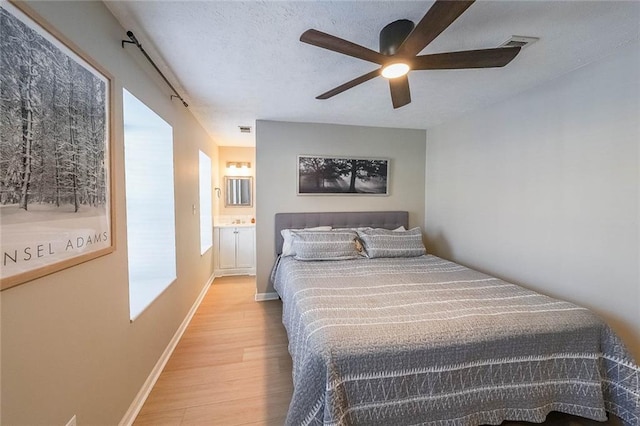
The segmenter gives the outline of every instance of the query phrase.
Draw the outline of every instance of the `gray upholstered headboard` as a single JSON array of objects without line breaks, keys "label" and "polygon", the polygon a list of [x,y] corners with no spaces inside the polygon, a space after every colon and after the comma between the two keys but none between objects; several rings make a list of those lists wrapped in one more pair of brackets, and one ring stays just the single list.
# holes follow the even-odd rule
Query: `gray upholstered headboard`
[{"label": "gray upholstered headboard", "polygon": [[408,228],[408,211],[371,211],[369,212],[326,212],[304,213],[277,213],[275,216],[275,234],[276,254],[281,254],[282,250],[283,240],[281,233],[281,229],[296,229],[319,226],[330,225],[337,228],[345,228],[370,227],[392,229],[402,226]]}]

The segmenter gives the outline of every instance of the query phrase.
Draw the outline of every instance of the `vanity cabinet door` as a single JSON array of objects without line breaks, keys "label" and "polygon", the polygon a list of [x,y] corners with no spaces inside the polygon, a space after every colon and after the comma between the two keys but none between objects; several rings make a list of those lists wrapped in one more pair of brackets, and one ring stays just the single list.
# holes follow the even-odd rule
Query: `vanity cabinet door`
[{"label": "vanity cabinet door", "polygon": [[255,228],[251,227],[245,228],[236,228],[236,268],[255,268]]},{"label": "vanity cabinet door", "polygon": [[227,228],[219,228],[219,265],[220,269],[229,269],[236,268],[236,236],[237,228]]}]

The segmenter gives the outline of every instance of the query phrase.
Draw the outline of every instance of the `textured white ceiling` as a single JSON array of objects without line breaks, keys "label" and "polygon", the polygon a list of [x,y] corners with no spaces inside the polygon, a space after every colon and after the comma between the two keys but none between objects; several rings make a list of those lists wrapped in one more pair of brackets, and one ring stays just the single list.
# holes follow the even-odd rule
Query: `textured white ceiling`
[{"label": "textured white ceiling", "polygon": [[107,6],[126,29],[133,31],[146,50],[189,104],[189,108],[219,145],[253,146],[256,134],[240,134],[238,125],[255,126],[255,119],[314,122],[424,129],[502,100],[606,56],[619,46],[640,38],[640,1],[531,1],[478,1],[422,52],[431,53],[496,47],[513,35],[535,36],[541,40],[522,50],[513,62],[502,69],[414,71],[409,74],[412,103],[395,111],[392,107],[387,80],[379,77],[327,100],[316,100],[315,96],[376,68],[374,64],[302,43],[298,39],[305,30],[315,28],[378,51],[379,30],[394,20],[405,18],[418,22],[434,2],[426,1],[106,1]]}]

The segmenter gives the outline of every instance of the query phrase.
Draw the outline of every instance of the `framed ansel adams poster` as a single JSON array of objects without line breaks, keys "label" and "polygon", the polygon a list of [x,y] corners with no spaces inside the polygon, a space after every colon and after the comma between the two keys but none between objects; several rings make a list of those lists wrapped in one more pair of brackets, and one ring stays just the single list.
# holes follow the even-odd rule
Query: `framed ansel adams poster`
[{"label": "framed ansel adams poster", "polygon": [[24,5],[0,0],[0,86],[2,90],[0,98],[0,246],[1,252],[0,285],[5,289],[114,251],[112,209],[110,135],[111,79],[103,70]]},{"label": "framed ansel adams poster", "polygon": [[388,195],[389,165],[390,159],[346,157],[335,157],[304,155],[299,155],[297,162],[297,179],[298,195]]}]

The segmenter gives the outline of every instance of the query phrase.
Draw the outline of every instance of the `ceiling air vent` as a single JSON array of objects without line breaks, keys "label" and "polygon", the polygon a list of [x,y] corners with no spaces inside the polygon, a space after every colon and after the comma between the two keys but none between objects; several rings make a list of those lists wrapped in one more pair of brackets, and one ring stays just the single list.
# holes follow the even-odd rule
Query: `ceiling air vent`
[{"label": "ceiling air vent", "polygon": [[515,36],[515,35],[500,45],[499,47],[519,47],[523,48],[539,40],[540,39],[536,37],[520,36]]},{"label": "ceiling air vent", "polygon": [[240,131],[240,133],[251,133],[252,126],[238,126]]}]

